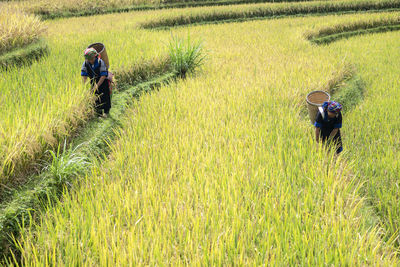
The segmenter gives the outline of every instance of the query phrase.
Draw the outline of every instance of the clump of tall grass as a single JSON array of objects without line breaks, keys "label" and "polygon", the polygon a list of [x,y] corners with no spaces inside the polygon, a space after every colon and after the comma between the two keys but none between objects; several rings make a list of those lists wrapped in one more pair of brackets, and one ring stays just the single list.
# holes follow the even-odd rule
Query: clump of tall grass
[{"label": "clump of tall grass", "polygon": [[15,8],[9,7],[3,4],[4,5],[0,5],[0,55],[15,48],[24,46],[34,42],[38,40],[44,33],[46,29],[45,25],[40,20],[36,15],[28,14]]},{"label": "clump of tall grass", "polygon": [[192,42],[189,35],[186,40],[177,37],[173,37],[169,44],[169,52],[170,62],[172,69],[176,74],[182,78],[185,78],[187,74],[192,72],[203,64],[205,59],[205,54],[204,49],[200,40]]},{"label": "clump of tall grass", "polygon": [[59,145],[56,151],[49,150],[48,152],[51,156],[51,164],[44,168],[46,172],[47,170],[57,184],[69,186],[71,185],[69,181],[71,177],[76,177],[83,173],[89,163],[88,159],[85,156],[78,152],[80,146],[78,146],[73,149],[67,149],[67,141],[64,141],[63,148]]}]

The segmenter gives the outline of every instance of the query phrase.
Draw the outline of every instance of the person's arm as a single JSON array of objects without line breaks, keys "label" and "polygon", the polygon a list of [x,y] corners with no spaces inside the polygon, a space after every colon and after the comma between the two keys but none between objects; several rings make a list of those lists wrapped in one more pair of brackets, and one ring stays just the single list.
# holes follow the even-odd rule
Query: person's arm
[{"label": "person's arm", "polygon": [[85,84],[86,84],[88,76],[88,74],[85,62],[84,62],[82,66],[81,71],[82,82]]},{"label": "person's arm", "polygon": [[97,82],[96,86],[98,89],[102,84],[106,78],[106,76],[101,76],[98,83]]},{"label": "person's arm", "polygon": [[102,59],[99,59],[100,69],[100,78],[97,84],[96,85],[98,89],[101,86],[108,75],[108,71],[105,63]]},{"label": "person's arm", "polygon": [[330,134],[329,138],[328,139],[328,140],[332,140],[335,137],[339,130],[342,126],[342,115],[340,112],[337,116],[336,122],[334,126],[334,128]]},{"label": "person's arm", "polygon": [[339,130],[339,128],[334,128],[329,137],[328,140],[331,140],[335,137]]},{"label": "person's arm", "polygon": [[321,141],[320,140],[321,129],[323,121],[323,120],[322,116],[320,112],[318,112],[316,117],[314,125],[315,127],[315,137],[317,142]]}]

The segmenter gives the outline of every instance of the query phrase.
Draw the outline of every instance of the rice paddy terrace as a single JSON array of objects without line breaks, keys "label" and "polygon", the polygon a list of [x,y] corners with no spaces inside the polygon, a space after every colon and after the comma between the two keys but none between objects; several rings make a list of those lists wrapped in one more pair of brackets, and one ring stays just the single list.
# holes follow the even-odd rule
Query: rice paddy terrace
[{"label": "rice paddy terrace", "polygon": [[[1,68],[0,89],[0,157],[1,175],[0,238],[3,264],[40,266],[223,265],[399,265],[400,194],[399,189],[399,78],[400,1],[375,0],[262,2],[224,1],[180,2],[112,1],[103,9],[104,1],[59,1],[53,5],[44,1],[0,2],[1,13],[9,15],[1,25],[0,62]],[[108,119],[94,119],[91,102],[93,97],[79,76],[83,49],[93,41],[105,44],[118,85],[113,95],[113,107]],[[336,157],[315,143],[312,128],[306,115],[305,96],[312,90],[325,90],[345,106],[343,129],[344,153]],[[185,51],[198,55],[198,61],[184,75],[176,71],[177,64],[191,57]],[[24,20],[32,26],[25,28],[16,22]]]}]

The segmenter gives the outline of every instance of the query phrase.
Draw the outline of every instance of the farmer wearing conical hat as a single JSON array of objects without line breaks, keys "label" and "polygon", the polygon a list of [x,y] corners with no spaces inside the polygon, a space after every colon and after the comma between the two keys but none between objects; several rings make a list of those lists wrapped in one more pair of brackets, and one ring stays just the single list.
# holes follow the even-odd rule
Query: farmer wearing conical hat
[{"label": "farmer wearing conical hat", "polygon": [[93,48],[87,48],[84,52],[85,61],[82,66],[81,73],[82,78],[84,83],[86,83],[88,77],[89,77],[93,90],[96,96],[95,108],[96,112],[99,116],[107,117],[109,113],[111,106],[110,91],[109,84],[106,80],[108,73],[107,67],[104,61],[98,57],[97,51]]},{"label": "farmer wearing conical hat", "polygon": [[342,126],[342,116],[341,112],[342,108],[342,105],[335,101],[326,102],[322,105],[323,111],[318,113],[316,118],[315,127],[316,141],[320,142],[327,144],[334,144],[336,149],[336,153],[338,154],[343,151],[340,129]]}]

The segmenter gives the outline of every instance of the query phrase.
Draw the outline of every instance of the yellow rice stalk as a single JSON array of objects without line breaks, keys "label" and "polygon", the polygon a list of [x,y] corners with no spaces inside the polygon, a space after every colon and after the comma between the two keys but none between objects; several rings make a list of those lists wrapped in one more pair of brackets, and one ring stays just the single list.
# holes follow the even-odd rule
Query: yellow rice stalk
[{"label": "yellow rice stalk", "polygon": [[34,42],[40,38],[44,33],[46,29],[45,25],[40,20],[37,16],[28,14],[15,8],[7,6],[3,4],[4,5],[0,5],[0,54],[1,54],[14,48],[23,46]]}]

